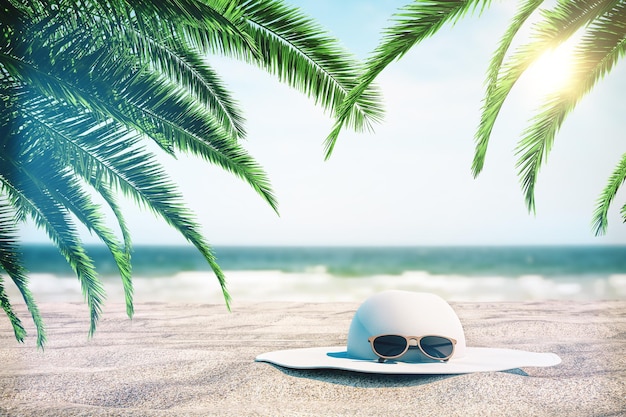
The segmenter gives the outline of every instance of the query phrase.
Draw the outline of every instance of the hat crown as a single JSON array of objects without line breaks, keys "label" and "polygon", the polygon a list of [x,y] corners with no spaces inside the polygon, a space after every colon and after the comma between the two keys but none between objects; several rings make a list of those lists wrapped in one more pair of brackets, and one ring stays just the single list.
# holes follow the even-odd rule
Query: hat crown
[{"label": "hat crown", "polygon": [[[347,350],[350,357],[361,359],[377,359],[368,340],[369,337],[384,334],[394,334],[408,336],[417,336],[434,335],[452,338],[457,341],[453,358],[464,356],[466,346],[464,333],[460,320],[450,305],[442,298],[434,294],[393,290],[383,292],[372,296],[365,300],[357,310],[354,316],[348,333]],[[398,360],[410,362],[419,362],[425,359],[419,352],[411,350]]]}]

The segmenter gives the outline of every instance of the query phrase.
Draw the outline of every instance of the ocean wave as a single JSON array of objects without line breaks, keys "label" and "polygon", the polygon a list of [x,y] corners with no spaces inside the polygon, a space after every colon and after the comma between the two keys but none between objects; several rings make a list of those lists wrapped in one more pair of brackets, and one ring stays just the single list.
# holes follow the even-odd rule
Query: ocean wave
[{"label": "ocean wave", "polygon": [[[383,274],[355,277],[336,276],[328,272],[327,268],[320,267],[301,272],[286,272],[278,270],[262,270],[258,271],[240,270],[226,271],[227,285],[235,304],[241,302],[284,301],[319,302],[347,302],[360,301],[374,293],[390,289],[397,289],[435,293],[450,301],[501,301],[626,299],[626,275],[554,277],[530,274],[513,277],[491,276],[438,275],[422,271],[409,271],[395,275]],[[223,297],[218,281],[212,273],[205,271],[192,271],[159,276],[138,276],[133,279],[135,302],[163,301],[168,302],[223,303]],[[30,289],[39,302],[74,302],[83,300],[80,284],[75,277],[42,273],[30,275]],[[103,282],[108,302],[124,302],[124,295],[121,280],[108,277]],[[7,283],[7,290],[14,303],[19,297],[17,289]]]}]

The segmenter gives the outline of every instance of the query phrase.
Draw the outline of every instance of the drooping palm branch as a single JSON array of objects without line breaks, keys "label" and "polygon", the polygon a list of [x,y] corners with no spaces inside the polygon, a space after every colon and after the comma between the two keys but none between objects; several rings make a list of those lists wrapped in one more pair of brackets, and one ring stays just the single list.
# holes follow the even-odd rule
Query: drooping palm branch
[{"label": "drooping palm branch", "polygon": [[[315,23],[279,0],[176,0],[155,2],[142,0],[70,0],[54,1],[0,0],[0,266],[19,288],[36,324],[39,347],[44,345],[45,335],[37,307],[27,288],[26,274],[21,263],[16,224],[29,219],[46,232],[78,276],[91,315],[90,334],[94,333],[105,296],[94,264],[84,249],[75,224],[81,223],[103,241],[117,264],[125,292],[128,316],[133,314],[130,234],[117,198],[125,195],[166,221],[200,251],[213,270],[221,286],[227,306],[230,300],[223,274],[192,213],[185,206],[177,190],[145,140],[152,140],[162,152],[173,156],[184,152],[204,159],[242,178],[276,211],[278,205],[265,172],[238,142],[245,134],[243,114],[216,71],[210,65],[211,55],[223,55],[248,62],[304,93],[331,113],[355,85],[360,65]],[[377,92],[368,89],[349,118],[356,127],[381,114]],[[18,341],[24,338],[24,329],[11,306],[0,275],[0,303],[11,321]],[[113,214],[119,228],[118,234],[104,223],[105,214]],[[104,207],[93,202],[92,193],[102,196]]]},{"label": "drooping palm branch", "polygon": [[[574,36],[578,37],[574,57],[573,75],[566,87],[548,96],[539,111],[530,121],[517,146],[519,176],[529,212],[535,210],[534,192],[540,167],[545,162],[556,135],[566,117],[576,105],[623,57],[626,50],[626,0],[560,0],[551,8],[543,8],[544,0],[526,0],[520,3],[518,10],[502,37],[489,65],[480,123],[475,136],[476,146],[472,169],[474,176],[478,175],[483,167],[491,134],[505,100],[521,75],[546,52],[557,47]],[[491,0],[443,1],[415,1],[401,8],[392,18],[392,25],[384,32],[382,40],[366,63],[366,68],[357,87],[351,91],[339,110],[335,124],[326,142],[329,157],[346,119],[347,112],[351,110],[362,91],[392,62],[401,57],[415,45],[437,32],[447,23],[452,24],[469,12],[481,12],[491,5]],[[593,222],[596,235],[606,231],[608,209],[626,175],[622,159],[597,203]],[[518,31],[539,13],[539,19],[531,28],[530,41],[510,53],[512,42],[521,36]],[[621,212],[626,223],[626,205]]]},{"label": "drooping palm branch", "polygon": [[349,92],[344,102],[340,104],[333,129],[326,139],[325,144],[327,159],[331,156],[339,135],[346,123],[349,127],[349,115],[356,107],[361,97],[369,88],[379,74],[390,64],[403,56],[415,45],[433,35],[447,23],[456,21],[475,9],[481,1],[475,0],[452,0],[454,1],[426,2],[416,1],[406,5],[392,16],[392,26],[384,30],[381,42],[372,53],[365,63],[365,70],[359,78],[357,86]]},{"label": "drooping palm branch", "polygon": [[[529,211],[535,210],[534,192],[540,167],[546,161],[556,135],[565,118],[582,98],[614,65],[624,53],[626,46],[626,1],[601,1],[595,2],[567,1],[558,3],[553,9],[543,10],[542,17],[533,27],[532,41],[519,48],[498,70],[502,72],[496,81],[492,79],[488,87],[480,125],[476,136],[477,144],[473,167],[474,175],[478,175],[484,163],[488,141],[498,114],[506,98],[516,82],[526,69],[545,52],[555,48],[576,34],[582,32],[582,36],[574,51],[572,75],[566,86],[548,96],[537,115],[532,118],[517,147],[519,174]],[[491,71],[495,73],[497,65],[493,61]]]},{"label": "drooping palm branch", "polygon": [[[45,342],[45,333],[43,323],[39,312],[27,285],[28,280],[18,254],[18,232],[15,221],[15,213],[12,206],[3,200],[0,209],[0,265],[3,269],[17,285],[22,294],[30,311],[37,330],[37,345],[43,346]],[[5,289],[4,281],[0,275],[0,304],[7,315],[12,325],[16,339],[20,341],[24,340],[26,332],[20,320],[13,310],[11,303]]]}]

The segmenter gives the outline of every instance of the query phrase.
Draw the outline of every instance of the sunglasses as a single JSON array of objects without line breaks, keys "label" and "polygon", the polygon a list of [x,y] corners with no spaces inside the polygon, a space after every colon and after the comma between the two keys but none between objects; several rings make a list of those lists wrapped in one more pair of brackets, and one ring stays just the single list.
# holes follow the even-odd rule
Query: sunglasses
[{"label": "sunglasses", "polygon": [[448,337],[430,335],[418,337],[414,336],[388,335],[379,335],[368,338],[374,353],[378,356],[381,363],[388,359],[395,359],[402,356],[410,349],[417,348],[428,358],[444,362],[446,362],[453,356],[456,340]]}]

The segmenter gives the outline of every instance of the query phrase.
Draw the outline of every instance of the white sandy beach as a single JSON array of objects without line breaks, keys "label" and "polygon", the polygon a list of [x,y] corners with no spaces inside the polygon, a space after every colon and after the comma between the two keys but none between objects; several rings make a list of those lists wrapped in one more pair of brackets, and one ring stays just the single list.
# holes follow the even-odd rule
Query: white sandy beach
[{"label": "white sandy beach", "polygon": [[37,350],[32,335],[23,346],[15,341],[6,319],[0,321],[0,415],[7,416],[326,416],[390,415],[407,416],[626,416],[626,301],[575,302],[571,301],[544,301],[540,302],[452,303],[464,326],[468,346],[489,346],[558,353],[563,362],[555,367],[517,369],[512,371],[451,376],[385,376],[326,370],[295,371],[253,361],[258,354],[269,351],[302,347],[345,345],[348,327],[358,303],[308,303],[286,302],[238,303],[230,314],[222,304],[138,303],[134,320],[126,319],[122,304],[108,304],[94,339],[87,339],[88,315],[83,303],[42,303],[40,308],[47,324],[49,341],[44,352]]}]

